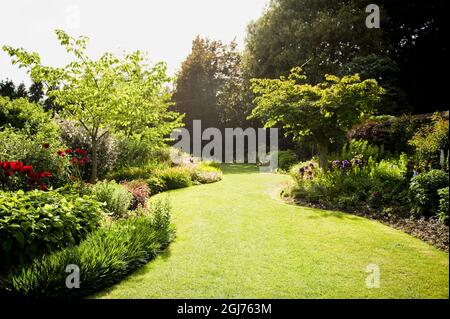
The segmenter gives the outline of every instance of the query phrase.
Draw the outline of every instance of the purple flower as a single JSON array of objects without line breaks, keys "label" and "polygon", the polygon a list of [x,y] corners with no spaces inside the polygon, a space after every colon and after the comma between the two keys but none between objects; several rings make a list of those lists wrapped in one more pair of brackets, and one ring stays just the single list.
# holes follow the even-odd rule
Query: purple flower
[{"label": "purple flower", "polygon": [[299,172],[303,175],[305,171],[306,170],[302,167],[303,168],[300,168]]},{"label": "purple flower", "polygon": [[308,165],[312,168],[314,168],[314,164],[312,162]]},{"label": "purple flower", "polygon": [[356,159],[355,158],[354,163],[355,165],[359,165],[360,164],[360,160]]},{"label": "purple flower", "polygon": [[344,168],[351,166],[351,163],[347,160],[343,160],[341,165],[343,169]]}]

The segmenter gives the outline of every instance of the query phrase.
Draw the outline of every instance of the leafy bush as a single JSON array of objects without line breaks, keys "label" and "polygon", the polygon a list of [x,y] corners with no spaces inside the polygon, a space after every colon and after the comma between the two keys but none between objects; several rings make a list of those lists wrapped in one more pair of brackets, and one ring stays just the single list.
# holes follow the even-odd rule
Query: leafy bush
[{"label": "leafy bush", "polygon": [[144,208],[146,207],[147,201],[150,194],[150,190],[148,185],[146,181],[144,180],[133,180],[135,181],[127,182],[123,183],[123,184],[127,190],[131,193],[133,197],[131,203],[131,210],[135,210],[139,208],[139,207]]},{"label": "leafy bush", "polygon": [[128,211],[131,207],[133,198],[133,194],[128,191],[127,188],[122,185],[118,184],[114,181],[106,181],[97,183],[94,187],[93,191],[95,198],[100,202],[106,203],[104,208],[105,212],[113,218],[122,218],[127,217]]},{"label": "leafy bush", "polygon": [[177,189],[192,186],[191,174],[190,170],[185,167],[178,166],[176,167],[169,167],[161,171],[157,172],[157,174],[161,179],[166,187],[167,190]]},{"label": "leafy bush", "polygon": [[304,162],[298,163],[294,165],[290,168],[289,173],[293,178],[299,182],[303,181],[301,180],[311,179],[317,174],[317,170],[318,166],[317,162],[316,162],[310,161],[312,162]]},{"label": "leafy bush", "polygon": [[117,167],[121,168],[126,167],[133,167],[146,166],[150,162],[154,161],[163,162],[168,162],[170,159],[169,152],[171,150],[165,147],[160,147],[159,144],[155,144],[155,141],[151,139],[143,137],[139,139],[135,137],[122,137],[118,139],[118,146]]},{"label": "leafy bush", "polygon": [[158,162],[148,162],[145,166],[141,167],[125,167],[115,170],[107,175],[107,179],[112,180],[119,182],[126,181],[130,181],[138,179],[147,179],[153,176],[157,171],[162,170],[168,167],[168,163]]},{"label": "leafy bush", "polygon": [[354,139],[349,142],[343,146],[340,156],[343,159],[349,159],[357,157],[367,161],[371,158],[376,161],[377,161],[382,157],[383,153],[383,147],[378,147],[380,146],[370,144],[368,141],[362,140],[358,140]]},{"label": "leafy bush", "polygon": [[[17,296],[76,298],[88,296],[117,283],[122,279],[153,258],[169,244],[174,235],[174,231],[170,224],[170,207],[167,202],[153,202],[150,208],[151,215],[124,220],[116,221],[108,227],[101,228],[92,234],[77,247],[68,248],[50,255],[45,256],[33,262],[30,266],[21,268],[0,279],[0,295]],[[77,265],[80,269],[80,289],[68,289],[65,283],[68,273],[64,271],[68,265]]]},{"label": "leafy bush", "polygon": [[412,154],[413,150],[408,144],[408,140],[410,140],[420,127],[431,122],[431,118],[427,117],[419,116],[404,115],[399,117],[389,116],[373,117],[355,126],[347,135],[349,139],[364,140],[368,141],[372,145],[384,146],[385,151],[394,155],[403,153]]},{"label": "leafy bush", "polygon": [[295,166],[291,169],[291,173],[296,179],[298,183],[294,188],[290,190],[290,195],[304,201],[317,204],[330,205],[341,209],[352,210],[363,206],[368,205],[374,208],[395,206],[400,207],[405,206],[407,201],[406,190],[407,186],[406,169],[406,157],[402,157],[396,161],[390,161],[384,160],[378,163],[371,160],[365,165],[356,165],[350,161],[335,161],[339,162],[335,169],[328,171],[315,171],[314,162],[312,167],[307,163],[303,163],[299,166]]},{"label": "leafy bush", "polygon": [[53,121],[50,113],[44,111],[41,105],[29,102],[27,99],[23,98],[11,100],[9,98],[0,96],[0,128],[9,127],[19,130],[25,130],[29,132],[30,136],[40,133],[50,139],[55,139],[58,135],[59,129],[55,122]]},{"label": "leafy bush", "polygon": [[444,119],[438,115],[433,116],[433,123],[422,127],[417,131],[409,142],[409,144],[415,148],[419,161],[425,163],[425,166],[430,166],[435,168],[440,167],[442,168],[444,163],[440,163],[441,150],[449,150],[449,121]]},{"label": "leafy bush", "polygon": [[101,219],[101,204],[89,196],[80,196],[70,188],[44,192],[38,190],[27,192],[22,191],[12,192],[0,191],[0,251],[1,267],[26,263],[39,255],[79,243],[83,239],[91,232],[97,228]]},{"label": "leafy bush", "polygon": [[449,219],[449,187],[446,187],[439,190],[438,189],[439,201],[439,207],[438,216],[441,221],[447,224]]},{"label": "leafy bush", "polygon": [[288,171],[298,160],[297,155],[291,150],[287,150],[285,151],[278,151],[278,166],[281,170],[286,171]]},{"label": "leafy bush", "polygon": [[157,175],[154,175],[152,176],[146,180],[148,186],[150,190],[151,195],[154,195],[165,191],[168,189],[165,182],[161,177]]},{"label": "leafy bush", "polygon": [[409,190],[409,194],[411,201],[411,207],[412,205],[411,214],[418,216],[433,216],[438,213],[439,205],[439,197],[438,190],[447,187],[449,183],[448,173],[440,170],[431,170],[431,171],[422,173],[412,178]]},{"label": "leafy bush", "polygon": [[[69,181],[71,166],[68,158],[64,157],[58,156],[57,151],[65,147],[56,139],[52,139],[40,133],[30,137],[30,133],[24,130],[20,131],[9,128],[0,129],[0,161],[14,161],[21,162],[25,165],[33,167],[33,171],[37,173],[42,172],[51,172],[52,176],[48,178],[47,186],[59,187],[64,185]],[[10,184],[10,190],[16,190],[20,188],[21,184]]]},{"label": "leafy bush", "polygon": [[[87,156],[92,159],[92,150],[91,139],[85,130],[74,122],[62,120],[58,120],[58,123],[61,129],[61,138],[66,145],[72,150],[79,149],[85,149],[89,151]],[[116,166],[118,148],[117,150],[117,143],[113,136],[102,131],[98,134],[105,134],[97,146],[98,168],[98,177],[102,178]],[[82,173],[84,178],[87,179],[91,174],[92,164],[90,161],[84,168]]]},{"label": "leafy bush", "polygon": [[205,184],[216,182],[222,180],[223,174],[219,167],[218,163],[212,162],[200,162],[191,172],[191,178],[194,183]]},{"label": "leafy bush", "polygon": [[120,167],[138,166],[142,166],[149,162],[152,157],[151,153],[153,148],[152,144],[148,139],[143,140],[130,137],[123,137],[118,140],[118,149],[117,166]]}]

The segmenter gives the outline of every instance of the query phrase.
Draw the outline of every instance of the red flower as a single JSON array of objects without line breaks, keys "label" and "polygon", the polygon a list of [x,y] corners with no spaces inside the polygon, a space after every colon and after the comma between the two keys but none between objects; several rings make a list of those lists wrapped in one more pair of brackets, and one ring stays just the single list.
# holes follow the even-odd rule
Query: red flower
[{"label": "red flower", "polygon": [[50,145],[49,143],[46,143],[42,144],[42,147],[46,149],[47,149],[51,146]]},{"label": "red flower", "polygon": [[80,148],[76,148],[78,149],[75,149],[75,152],[79,154],[81,154],[82,150]]},{"label": "red flower", "polygon": [[31,175],[29,174],[31,174],[33,169],[32,170],[32,166],[28,165],[26,165],[22,167],[21,172],[23,174]]},{"label": "red flower", "polygon": [[52,176],[52,172],[48,171],[47,171],[45,172],[44,173],[44,177],[51,177]]},{"label": "red flower", "polygon": [[40,189],[44,191],[48,189],[46,185],[45,184],[41,184],[39,185]]},{"label": "red flower", "polygon": [[73,164],[77,164],[78,163],[78,159],[74,157],[75,158],[73,158],[69,161]]},{"label": "red flower", "polygon": [[37,183],[38,182],[40,178],[39,178],[38,174],[37,174],[33,172],[32,171],[29,175],[29,176],[33,182]]},{"label": "red flower", "polygon": [[23,167],[23,163],[19,161],[15,162],[10,162],[10,166],[13,171],[21,171]]},{"label": "red flower", "polygon": [[10,167],[10,162],[1,162],[1,165],[3,169],[8,170]]},{"label": "red flower", "polygon": [[90,160],[86,157],[85,157],[81,159],[81,161],[84,165],[85,164]]},{"label": "red flower", "polygon": [[88,154],[88,151],[86,150],[81,150],[81,152],[79,154],[84,156]]},{"label": "red flower", "polygon": [[65,153],[69,154],[73,153],[73,150],[71,149],[67,149],[66,148]]},{"label": "red flower", "polygon": [[58,150],[57,153],[59,156],[64,157],[65,155],[63,150]]},{"label": "red flower", "polygon": [[52,173],[50,172],[44,171],[40,171],[42,172],[39,172],[37,176],[38,176],[39,180],[40,179],[47,177],[51,177],[52,175]]}]

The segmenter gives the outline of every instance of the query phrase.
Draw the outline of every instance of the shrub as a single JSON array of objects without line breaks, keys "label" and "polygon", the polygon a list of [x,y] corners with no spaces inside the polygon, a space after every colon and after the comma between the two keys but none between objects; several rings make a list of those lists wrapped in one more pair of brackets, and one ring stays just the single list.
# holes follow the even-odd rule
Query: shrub
[{"label": "shrub", "polygon": [[142,140],[130,137],[121,137],[118,141],[118,148],[117,167],[143,166],[149,162],[152,157],[151,153],[153,148],[152,143],[146,139]]},{"label": "shrub", "polygon": [[118,141],[118,146],[117,167],[121,168],[124,167],[133,167],[146,166],[150,161],[167,162],[170,160],[170,149],[166,147],[162,147],[155,143],[155,141],[151,139],[143,137],[139,139],[134,137],[121,137]]},{"label": "shrub", "polygon": [[377,161],[382,157],[383,153],[382,145],[380,148],[379,146],[370,144],[368,141],[362,140],[358,140],[354,139],[349,142],[343,146],[340,156],[343,159],[351,159],[357,157],[363,160],[368,160],[371,158],[376,161]]},{"label": "shrub", "polygon": [[165,182],[161,177],[157,175],[154,175],[152,176],[146,180],[148,186],[150,190],[151,195],[154,195],[165,191],[168,189]]},{"label": "shrub", "polygon": [[176,167],[169,167],[161,171],[157,172],[157,174],[161,179],[166,187],[167,190],[177,189],[192,186],[191,174],[190,170],[185,167],[178,166]]},{"label": "shrub", "polygon": [[405,190],[407,186],[406,171],[406,157],[402,157],[396,161],[390,161],[384,160],[379,163],[370,160],[366,165],[357,165],[349,161],[337,161],[336,168],[329,171],[316,171],[314,163],[312,167],[306,163],[302,163],[293,167],[290,172],[297,180],[297,186],[291,190],[291,195],[303,201],[330,206],[342,209],[355,210],[353,209],[368,205],[374,208],[394,206],[397,207],[405,206],[407,199]]},{"label": "shrub", "polygon": [[218,163],[212,162],[200,162],[191,172],[191,178],[194,183],[205,184],[216,182],[222,180],[223,174],[219,167]]},{"label": "shrub", "polygon": [[156,171],[164,169],[168,167],[168,163],[156,162],[151,162],[142,167],[124,167],[116,170],[112,172],[107,175],[107,179],[112,180],[119,182],[126,181],[130,181],[138,179],[147,179],[154,175]]},{"label": "shrub", "polygon": [[[58,120],[58,123],[61,129],[61,138],[66,145],[72,150],[79,149],[83,149],[88,150],[87,157],[92,158],[92,150],[91,139],[85,130],[74,122],[63,120]],[[100,140],[97,146],[98,168],[98,177],[100,178],[104,177],[115,167],[117,159],[117,143],[111,134],[107,134]],[[89,162],[84,167],[82,174],[85,179],[90,178],[93,163]],[[105,134],[102,130],[99,134]]]},{"label": "shrub", "polygon": [[101,204],[89,196],[80,196],[70,188],[60,189],[60,190],[44,192],[35,190],[28,192],[21,191],[9,192],[0,191],[0,257],[1,261],[0,268],[6,266],[27,263],[39,255],[79,243],[83,239],[92,231],[98,227],[101,219]]},{"label": "shrub", "polygon": [[448,135],[449,131],[449,121],[444,119],[438,115],[434,115],[433,118],[433,124],[424,126],[417,131],[409,142],[409,144],[415,148],[419,161],[425,163],[425,166],[430,166],[435,168],[439,167],[443,168],[444,163],[440,163],[441,150],[449,150],[449,139]]},{"label": "shrub", "polygon": [[438,189],[439,201],[439,205],[438,218],[443,222],[447,224],[448,223],[449,215],[449,187],[446,187],[439,190]]},{"label": "shrub", "polygon": [[278,168],[284,171],[288,171],[298,160],[297,155],[291,150],[288,150],[284,151],[278,151]]},{"label": "shrub", "polygon": [[[35,173],[44,172],[51,172],[52,176],[47,179],[47,186],[60,187],[67,183],[71,174],[71,166],[68,158],[57,155],[58,150],[66,148],[56,139],[48,138],[40,133],[30,137],[29,132],[23,130],[21,131],[6,128],[0,131],[0,161],[21,162],[25,165],[32,166]],[[20,189],[21,185],[10,184],[10,190],[15,190]]]},{"label": "shrub", "polygon": [[39,133],[50,139],[55,139],[59,133],[59,129],[56,123],[53,121],[50,113],[44,111],[41,105],[29,102],[27,99],[23,98],[11,100],[9,98],[0,96],[0,128],[9,127],[19,130],[28,130],[30,137]]},{"label": "shrub", "polygon": [[403,116],[397,117],[389,116],[373,117],[357,125],[347,134],[349,139],[365,140],[374,145],[383,145],[386,151],[394,155],[403,153],[412,154],[412,148],[408,144],[408,142],[421,126],[431,122],[431,117],[404,115]]},{"label": "shrub", "polygon": [[131,203],[130,209],[135,210],[139,208],[139,207],[144,208],[146,207],[147,201],[150,194],[150,190],[148,185],[146,181],[144,180],[133,180],[135,181],[127,182],[123,183],[123,184],[127,190],[131,193],[133,197]]},{"label": "shrub", "polygon": [[107,214],[116,219],[121,218],[127,217],[128,211],[132,205],[133,195],[122,185],[117,184],[115,181],[105,181],[97,183],[94,187],[93,191],[95,198],[100,202],[106,203],[104,209]]},{"label": "shrub", "polygon": [[[167,202],[156,202],[151,204],[150,215],[114,222],[108,227],[101,228],[92,234],[77,247],[68,248],[50,255],[45,256],[33,262],[30,266],[21,268],[12,272],[0,279],[0,294],[12,296],[77,298],[91,295],[117,283],[122,279],[153,258],[169,244],[174,235],[174,231],[170,224],[170,207]],[[68,289],[65,284],[68,273],[64,271],[68,265],[78,265],[80,269],[80,289]]]},{"label": "shrub", "polygon": [[439,203],[439,197],[438,190],[447,187],[449,183],[448,177],[448,173],[440,170],[431,170],[431,171],[422,173],[412,178],[409,190],[409,194],[411,201],[411,207],[412,205],[411,214],[418,216],[433,216],[438,213]]},{"label": "shrub", "polygon": [[317,173],[318,164],[315,162],[310,161],[312,162],[303,162],[293,165],[289,171],[289,174],[296,179],[297,182],[301,182],[303,180],[312,179]]}]

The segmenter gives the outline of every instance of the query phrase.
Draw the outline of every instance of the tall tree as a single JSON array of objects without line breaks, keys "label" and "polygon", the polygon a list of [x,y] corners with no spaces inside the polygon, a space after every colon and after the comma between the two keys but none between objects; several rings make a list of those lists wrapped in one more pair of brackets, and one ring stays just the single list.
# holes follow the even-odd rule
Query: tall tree
[{"label": "tall tree", "polygon": [[246,117],[251,111],[251,107],[245,98],[249,91],[250,83],[243,75],[242,55],[237,49],[237,45],[234,40],[229,44],[224,44],[220,41],[216,41],[197,37],[193,42],[192,51],[183,63],[180,71],[177,76],[176,87],[174,95],[175,109],[179,112],[186,114],[185,121],[186,127],[190,130],[193,120],[197,119],[202,120],[203,127],[215,127],[219,128],[241,126],[245,126],[247,122]]},{"label": "tall tree", "polygon": [[46,93],[62,109],[60,114],[65,118],[75,120],[82,126],[90,138],[92,150],[92,170],[91,181],[95,182],[97,178],[98,160],[97,148],[102,139],[109,133],[146,134],[159,137],[170,132],[174,128],[179,126],[179,117],[177,113],[167,111],[170,104],[170,95],[165,88],[170,79],[166,76],[166,67],[164,63],[159,63],[151,67],[148,66],[141,52],[137,51],[120,58],[108,53],[103,54],[98,60],[92,60],[86,53],[88,38],[84,37],[75,38],[68,36],[63,30],[55,30],[60,43],[68,53],[73,55],[75,59],[63,68],[59,68],[42,65],[39,55],[35,53],[29,53],[21,48],[17,49],[7,46],[2,47],[12,58],[12,63],[28,69],[33,81],[45,83],[48,89]]},{"label": "tall tree", "polygon": [[5,80],[0,82],[0,96],[3,96],[8,97],[11,99],[24,98],[28,97],[28,92],[26,87],[24,83],[20,83],[17,87],[12,80],[7,79]]},{"label": "tall tree", "polygon": [[[316,83],[325,74],[338,74],[342,67],[355,59],[368,57],[373,54],[381,57],[380,63],[386,62],[385,57],[392,59],[398,67],[397,75],[388,71],[388,76],[395,76],[390,80],[383,76],[384,84],[390,86],[386,95],[391,97],[390,102],[395,101],[396,105],[391,103],[392,109],[386,103],[382,109],[383,113],[394,113],[407,110],[410,105],[415,112],[426,112],[448,109],[446,83],[436,79],[436,70],[448,71],[449,67],[447,34],[448,30],[446,0],[431,0],[427,1],[383,0],[374,2],[380,6],[381,23],[380,28],[366,28],[365,21],[368,14],[364,10],[371,1],[365,0],[271,0],[270,5],[262,17],[249,25],[245,58],[246,64],[251,77],[265,78],[275,78],[281,75],[287,75],[292,67],[302,65],[310,83]],[[388,96],[382,100],[387,102]],[[402,90],[407,96],[402,96]]]},{"label": "tall tree", "polygon": [[343,65],[343,66],[338,74],[339,76],[348,75],[359,74],[362,80],[373,78],[377,80],[378,84],[382,86],[385,90],[385,94],[383,95],[377,108],[377,113],[382,114],[396,115],[400,113],[410,112],[411,110],[405,93],[400,87],[400,83],[399,78],[400,70],[397,63],[393,59],[388,56],[379,56],[375,54],[371,54],[366,56],[359,56],[355,58],[350,62]]},{"label": "tall tree", "polygon": [[327,75],[325,81],[314,85],[306,83],[307,77],[303,75],[300,67],[293,69],[288,77],[283,76],[278,79],[252,79],[252,89],[257,96],[254,101],[256,105],[251,116],[261,118],[267,127],[282,126],[286,133],[291,135],[298,139],[306,138],[315,143],[318,148],[320,166],[326,169],[328,164],[328,151],[330,145],[342,139],[348,129],[363,118],[373,113],[376,104],[383,93],[383,89],[372,79],[361,81],[358,75],[340,77]]},{"label": "tall tree", "polygon": [[8,98],[13,99],[15,98],[15,96],[16,88],[14,82],[11,80],[7,79],[0,82],[0,96],[10,97]]},{"label": "tall tree", "polygon": [[184,121],[187,129],[191,130],[193,120],[202,120],[202,126],[218,127],[217,95],[219,79],[218,77],[219,69],[219,65],[218,56],[223,48],[223,44],[219,41],[214,41],[197,37],[193,42],[192,51],[182,64],[181,69],[177,74],[175,90],[173,97],[175,103],[174,108],[178,112],[186,114]]},{"label": "tall tree", "polygon": [[42,101],[44,97],[44,88],[42,83],[40,82],[33,82],[30,86],[28,96],[29,94],[29,98],[30,102],[37,103]]},{"label": "tall tree", "polygon": [[449,30],[448,17],[448,0],[430,0],[426,1],[414,0],[409,1],[397,0],[382,0],[384,10],[385,20],[381,28],[385,37],[393,47],[391,51],[392,57],[397,63],[400,69],[399,77],[400,85],[407,95],[408,101],[414,108],[417,113],[431,112],[437,110],[448,110],[447,82],[439,79],[436,74],[445,74],[450,71],[448,39]]},{"label": "tall tree", "polygon": [[386,49],[382,37],[382,31],[378,29],[368,29],[365,24],[366,15],[365,8],[368,3],[362,0],[272,0],[267,10],[263,16],[249,25],[246,43],[246,51],[245,58],[251,77],[264,78],[274,78],[284,75],[288,75],[292,67],[302,66],[309,82],[314,83],[320,81],[324,74],[336,74],[344,63],[350,62],[355,56],[382,52]]}]

